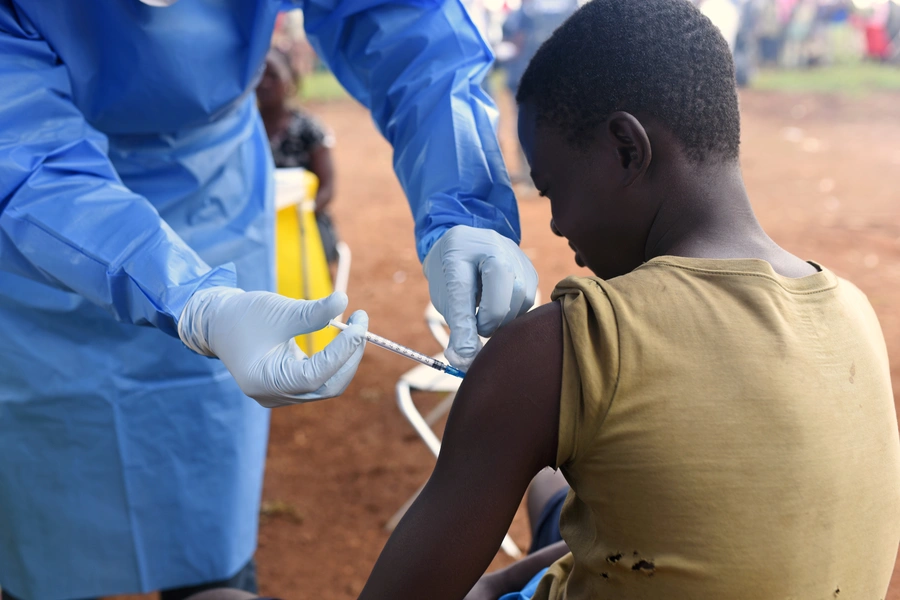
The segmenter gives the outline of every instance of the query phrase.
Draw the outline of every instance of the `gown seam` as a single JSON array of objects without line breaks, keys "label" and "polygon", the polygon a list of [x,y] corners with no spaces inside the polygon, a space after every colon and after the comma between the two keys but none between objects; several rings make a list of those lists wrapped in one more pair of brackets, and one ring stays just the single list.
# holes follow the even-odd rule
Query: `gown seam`
[{"label": "gown seam", "polygon": [[130,533],[130,538],[133,549],[137,578],[141,592],[146,592],[148,587],[145,570],[143,566],[142,545],[139,541],[140,535],[140,530],[136,522],[132,501],[132,494],[128,484],[128,477],[125,465],[125,454],[122,444],[122,437],[119,426],[119,405],[112,402],[114,427],[116,440],[116,445],[122,476],[122,486],[128,518]]}]

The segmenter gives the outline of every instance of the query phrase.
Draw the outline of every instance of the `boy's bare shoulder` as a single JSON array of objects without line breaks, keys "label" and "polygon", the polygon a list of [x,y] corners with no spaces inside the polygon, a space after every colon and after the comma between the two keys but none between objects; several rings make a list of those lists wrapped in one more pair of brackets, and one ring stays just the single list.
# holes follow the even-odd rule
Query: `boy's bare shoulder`
[{"label": "boy's bare shoulder", "polygon": [[549,353],[554,352],[553,341],[558,338],[561,340],[562,314],[560,303],[555,301],[537,307],[499,329],[482,351],[478,359],[484,358],[493,362],[507,363],[514,362],[520,364],[529,362],[527,355],[534,352],[542,354],[545,360]]},{"label": "boy's bare shoulder", "polygon": [[[505,394],[513,390],[538,392],[547,386],[548,375],[554,375],[561,370],[563,338],[562,327],[562,312],[560,303],[554,301],[536,308],[499,329],[479,354],[464,380],[468,384],[475,384],[483,392],[503,390]],[[555,381],[547,390],[558,395],[558,374]]]},{"label": "boy's bare shoulder", "polygon": [[535,309],[500,328],[479,354],[465,377],[453,406],[444,439],[455,439],[454,433],[459,433],[462,446],[472,448],[480,433],[487,432],[484,452],[496,456],[506,448],[516,448],[517,456],[514,462],[527,471],[526,483],[535,472],[529,469],[555,465],[558,431],[563,349],[562,310],[558,302],[552,302]]}]

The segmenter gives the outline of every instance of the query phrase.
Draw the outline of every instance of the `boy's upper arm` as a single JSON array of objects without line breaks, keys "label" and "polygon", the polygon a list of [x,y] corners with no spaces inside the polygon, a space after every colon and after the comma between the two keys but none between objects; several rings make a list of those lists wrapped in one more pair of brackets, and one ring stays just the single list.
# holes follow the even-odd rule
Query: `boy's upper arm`
[{"label": "boy's upper arm", "polygon": [[501,329],[480,353],[459,390],[446,426],[440,456],[431,478],[386,545],[360,598],[402,597],[456,600],[462,599],[492,561],[532,477],[545,466],[555,466],[558,437],[563,342],[561,308],[556,301],[519,318]]}]

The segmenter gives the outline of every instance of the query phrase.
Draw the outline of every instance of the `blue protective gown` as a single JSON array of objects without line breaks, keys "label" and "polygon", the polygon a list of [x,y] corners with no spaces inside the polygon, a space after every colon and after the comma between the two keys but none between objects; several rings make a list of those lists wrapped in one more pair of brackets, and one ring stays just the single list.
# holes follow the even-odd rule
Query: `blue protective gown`
[{"label": "blue protective gown", "polygon": [[[0,586],[25,600],[56,600],[152,590],[228,578],[244,565],[254,553],[269,413],[242,394],[220,362],[191,354],[175,336],[176,321],[190,295],[201,287],[236,284],[246,289],[273,289],[273,210],[268,143],[253,98],[277,11],[290,6],[275,0],[182,0],[170,8],[154,8],[133,0],[0,0]],[[395,167],[413,210],[420,257],[449,226],[464,224],[492,228],[518,241],[518,216],[494,132],[495,110],[478,85],[492,57],[458,0],[308,0],[301,3],[311,41],[352,94],[371,108],[378,127],[395,147]]]}]

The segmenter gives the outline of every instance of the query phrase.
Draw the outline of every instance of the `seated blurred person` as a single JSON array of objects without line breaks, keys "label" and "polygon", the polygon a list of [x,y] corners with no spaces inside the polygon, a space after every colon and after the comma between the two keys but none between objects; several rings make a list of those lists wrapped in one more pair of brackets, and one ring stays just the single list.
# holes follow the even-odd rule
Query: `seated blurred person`
[{"label": "seated blurred person", "polygon": [[290,58],[278,48],[271,48],[267,56],[265,72],[257,88],[258,105],[269,140],[276,168],[304,168],[317,176],[319,182],[315,200],[316,219],[325,251],[327,261],[332,265],[337,259],[337,233],[328,209],[334,195],[335,181],[333,161],[331,149],[335,139],[317,118],[291,105],[290,101],[295,97],[300,81],[300,76],[293,67]]}]

